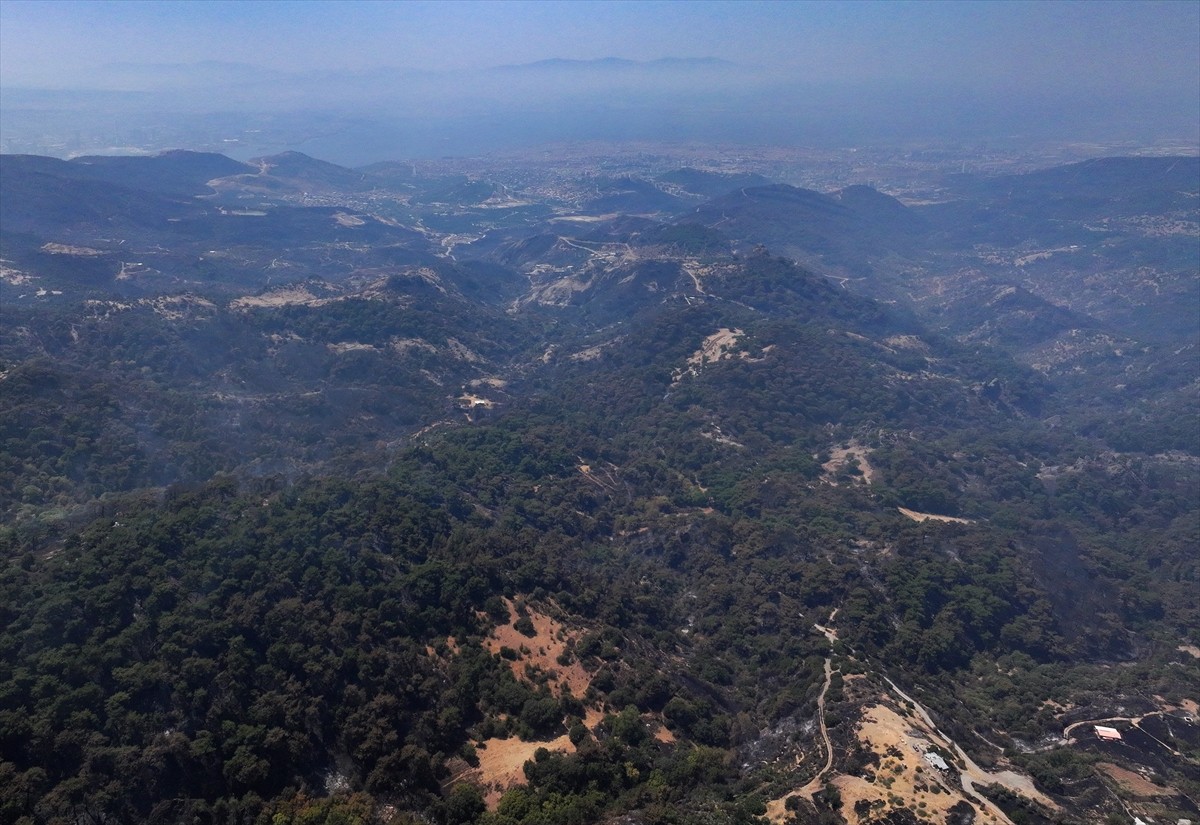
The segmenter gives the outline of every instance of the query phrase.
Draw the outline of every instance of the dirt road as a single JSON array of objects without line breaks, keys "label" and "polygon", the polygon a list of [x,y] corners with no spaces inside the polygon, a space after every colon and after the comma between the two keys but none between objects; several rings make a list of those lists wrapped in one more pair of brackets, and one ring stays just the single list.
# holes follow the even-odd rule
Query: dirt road
[{"label": "dirt road", "polygon": [[831,770],[833,762],[833,754],[831,741],[829,737],[825,719],[825,705],[826,695],[831,683],[832,671],[830,658],[826,658],[824,664],[825,677],[823,686],[817,702],[819,727],[826,751],[826,759],[824,765],[815,777],[803,787],[768,803],[767,816],[773,822],[781,822],[787,818],[786,803],[788,799],[798,796],[810,798],[823,787],[824,776]]},{"label": "dirt road", "polygon": [[822,788],[824,776],[831,770],[833,762],[833,751],[825,720],[825,707],[826,695],[830,686],[832,673],[830,657],[824,660],[824,684],[817,702],[819,727],[826,751],[826,760],[824,765],[815,777],[796,793],[810,798]]},{"label": "dirt road", "polygon": [[967,755],[957,743],[939,730],[926,710],[915,700],[904,692],[889,679],[884,677],[891,688],[902,699],[910,703],[932,731],[937,733],[953,750],[966,767],[961,773],[961,780],[964,793],[992,812],[1001,822],[1013,824],[1000,808],[975,790],[975,785],[998,784],[1024,797],[1032,799],[1053,810],[1057,810],[1059,806],[1051,799],[1038,791],[1029,777],[1010,771],[990,773],[983,770]]}]

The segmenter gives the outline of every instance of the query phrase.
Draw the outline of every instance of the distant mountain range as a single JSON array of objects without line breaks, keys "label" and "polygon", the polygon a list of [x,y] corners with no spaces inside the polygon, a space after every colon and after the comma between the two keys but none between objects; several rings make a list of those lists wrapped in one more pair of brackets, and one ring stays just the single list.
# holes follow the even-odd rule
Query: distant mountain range
[{"label": "distant mountain range", "polygon": [[1108,99],[1105,95],[1065,96],[1038,89],[1019,99],[967,92],[950,82],[916,85],[814,78],[700,55],[637,61],[615,57],[580,60],[559,58],[469,70],[439,71],[391,66],[358,71],[277,71],[242,63],[212,61],[194,64],[113,63],[93,73],[82,88],[46,90],[6,88],[0,99],[0,145],[5,151],[46,154],[97,154],[125,146],[151,151],[182,145],[235,152],[243,158],[289,147],[352,165],[405,158],[484,152],[570,140],[685,140],[788,145],[842,146],[904,139],[1009,141],[1027,146],[1042,140],[1124,140],[1195,139],[1195,104],[1166,90],[1159,94]]},{"label": "distant mountain range", "polygon": [[586,60],[558,58],[553,58],[519,64],[507,64],[494,67],[500,70],[545,70],[550,71],[573,70],[682,70],[737,69],[744,68],[739,64],[713,57],[692,57],[688,58],[668,57],[642,61],[613,57],[606,57]]}]

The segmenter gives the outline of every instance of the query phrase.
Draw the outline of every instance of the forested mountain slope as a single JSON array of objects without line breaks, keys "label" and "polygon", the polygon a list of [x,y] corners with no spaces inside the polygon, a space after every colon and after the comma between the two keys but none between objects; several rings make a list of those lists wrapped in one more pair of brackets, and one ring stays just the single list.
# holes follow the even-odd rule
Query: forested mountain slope
[{"label": "forested mountain slope", "polygon": [[[776,186],[754,208],[770,212],[773,198],[830,216],[810,230],[849,252],[854,222],[899,221],[869,236],[880,252],[862,277],[896,284],[886,262],[909,261],[913,299],[884,302],[713,224],[610,214],[624,199],[648,214],[683,197],[614,176],[541,201],[512,187],[344,169],[289,155],[223,177],[198,196],[139,194],[162,218],[105,220],[137,187],[64,177],[5,234],[0,393],[5,524],[0,533],[0,809],[6,822],[78,822],[812,823],[1093,822],[1109,817],[1194,818],[1200,790],[1200,590],[1197,451],[1191,446],[1195,357],[1144,342],[1119,397],[1093,393],[1115,367],[1089,350],[1060,372],[1032,355],[1071,335],[1114,335],[1112,320],[1023,291],[957,277],[954,304],[923,301],[950,272],[914,244],[937,221],[870,190],[823,195]],[[6,211],[31,179],[3,160]],[[722,179],[685,171],[661,182],[697,191]],[[724,212],[760,191],[746,187],[702,206]],[[1094,721],[1120,729],[1118,744],[1096,739]],[[1128,417],[1099,424],[1107,403]]]}]

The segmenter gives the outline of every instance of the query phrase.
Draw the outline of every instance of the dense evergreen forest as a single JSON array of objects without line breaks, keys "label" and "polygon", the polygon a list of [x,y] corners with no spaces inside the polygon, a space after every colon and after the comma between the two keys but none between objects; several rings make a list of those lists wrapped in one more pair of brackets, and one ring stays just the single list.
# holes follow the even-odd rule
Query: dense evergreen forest
[{"label": "dense evergreen forest", "polygon": [[[1080,747],[1063,734],[1067,725],[1112,717],[1163,720],[1171,746],[1152,762],[1163,811],[1188,813],[1200,797],[1200,738],[1183,718],[1200,676],[1200,541],[1194,419],[1162,414],[1187,403],[1187,367],[1146,369],[1126,421],[1097,417],[1110,401],[1078,374],[1061,380],[996,345],[934,329],[915,307],[872,300],[758,245],[736,250],[712,229],[638,221],[618,221],[568,245],[480,241],[488,261],[423,258],[359,270],[337,285],[304,281],[283,300],[233,298],[229,283],[172,297],[118,296],[94,286],[68,302],[16,306],[3,339],[0,434],[0,822],[34,823],[432,823],[496,825],[586,823],[957,822],[1002,811],[1011,822],[1086,823],[1122,810],[1095,766],[1128,758]],[[941,815],[907,800],[852,800],[834,775],[883,781],[884,764],[855,735],[878,708],[917,715],[888,689],[911,692],[965,755],[942,750],[955,765],[1024,771],[1045,805],[998,785],[973,791]],[[637,256],[584,267],[594,289],[558,303],[517,301],[523,256],[573,255],[585,246],[621,245]]]}]

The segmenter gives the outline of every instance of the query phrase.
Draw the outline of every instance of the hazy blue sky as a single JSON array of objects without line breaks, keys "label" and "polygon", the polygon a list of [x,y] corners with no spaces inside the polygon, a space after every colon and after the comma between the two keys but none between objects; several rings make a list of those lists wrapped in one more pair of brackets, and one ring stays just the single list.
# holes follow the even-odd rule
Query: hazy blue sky
[{"label": "hazy blue sky", "polygon": [[[0,149],[49,153],[161,149],[175,146],[220,148],[260,141],[265,148],[299,147],[340,163],[363,163],[385,158],[477,152],[566,141],[692,140],[799,145],[856,145],[868,142],[985,140],[1102,142],[1200,139],[1200,0],[1076,0],[783,2],[675,0],[668,2],[517,2],[264,0],[183,2],[156,0],[0,0]],[[721,58],[726,64],[486,71],[492,67],[561,58],[585,60],[607,56],[645,62],[661,58]]]},{"label": "hazy blue sky", "polygon": [[281,70],[358,69],[393,66],[438,70],[473,68],[559,57],[583,59],[610,56],[638,59],[711,56],[787,72],[813,80],[959,81],[987,85],[1114,86],[1148,90],[1178,83],[1200,88],[1200,2],[1167,2],[819,2],[401,2],[286,0],[175,2],[136,1],[0,0],[0,82],[10,86],[88,86],[90,70],[112,62],[158,63],[212,60],[245,62]]}]

